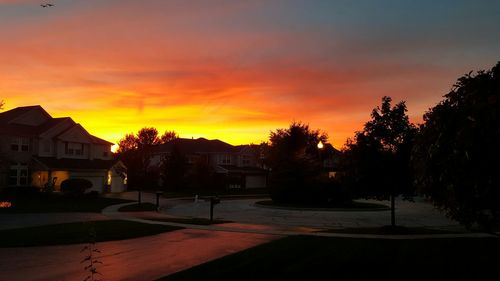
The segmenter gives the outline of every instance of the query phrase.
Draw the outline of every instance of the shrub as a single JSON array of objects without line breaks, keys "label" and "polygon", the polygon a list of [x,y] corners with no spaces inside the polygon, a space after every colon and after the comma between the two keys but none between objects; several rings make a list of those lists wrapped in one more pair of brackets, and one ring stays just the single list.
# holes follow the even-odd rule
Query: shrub
[{"label": "shrub", "polygon": [[285,203],[313,205],[329,205],[333,206],[338,205],[342,205],[352,200],[348,189],[336,181],[332,180],[326,180],[312,180],[308,181],[302,185],[276,186],[272,186],[270,189],[270,193],[271,199],[277,203]]},{"label": "shrub", "polygon": [[82,197],[86,190],[91,188],[92,187],[92,183],[88,180],[75,178],[76,179],[70,179],[64,180],[61,184],[61,191],[65,196],[72,197]]}]

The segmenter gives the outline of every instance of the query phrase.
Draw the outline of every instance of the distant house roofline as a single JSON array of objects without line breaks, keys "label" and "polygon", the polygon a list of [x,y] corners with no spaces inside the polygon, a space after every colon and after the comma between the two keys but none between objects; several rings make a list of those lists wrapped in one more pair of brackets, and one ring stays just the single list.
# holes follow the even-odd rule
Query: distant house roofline
[{"label": "distant house roofline", "polygon": [[[37,136],[39,137],[51,129],[65,121],[69,121],[74,123],[54,137],[56,138],[78,125],[89,137],[91,143],[102,145],[113,145],[114,143],[105,140],[91,134],[82,126],[74,121],[71,117],[63,117],[53,118],[41,105],[34,105],[32,106],[27,106],[17,107],[0,113],[0,134],[5,134],[7,133],[20,136],[27,136],[32,137]],[[49,120],[39,125],[34,125],[18,124],[14,122],[21,118],[33,110],[37,110],[49,118]]]}]

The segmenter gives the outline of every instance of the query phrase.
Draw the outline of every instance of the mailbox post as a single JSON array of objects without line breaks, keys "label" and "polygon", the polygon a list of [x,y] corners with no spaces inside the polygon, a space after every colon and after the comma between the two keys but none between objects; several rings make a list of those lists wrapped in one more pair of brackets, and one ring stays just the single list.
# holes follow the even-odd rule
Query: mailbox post
[{"label": "mailbox post", "polygon": [[156,207],[158,212],[160,208],[159,202],[160,196],[164,193],[161,191],[156,191]]},{"label": "mailbox post", "polygon": [[212,196],[211,198],[210,196],[210,221],[213,221],[213,213],[214,205],[215,205],[220,203],[220,199],[216,196]]}]

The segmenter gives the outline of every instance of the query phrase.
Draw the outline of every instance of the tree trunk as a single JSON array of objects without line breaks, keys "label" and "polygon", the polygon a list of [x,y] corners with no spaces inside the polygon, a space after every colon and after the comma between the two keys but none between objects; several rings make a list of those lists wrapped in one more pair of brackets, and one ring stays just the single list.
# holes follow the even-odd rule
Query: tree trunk
[{"label": "tree trunk", "polygon": [[391,202],[391,226],[394,227],[396,226],[395,217],[395,198],[394,194],[391,194],[390,198]]}]

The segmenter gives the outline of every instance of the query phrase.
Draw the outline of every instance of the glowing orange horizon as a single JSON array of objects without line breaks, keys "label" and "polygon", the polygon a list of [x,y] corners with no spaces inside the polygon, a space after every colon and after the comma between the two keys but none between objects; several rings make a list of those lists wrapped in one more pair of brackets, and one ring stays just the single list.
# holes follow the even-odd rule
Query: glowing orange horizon
[{"label": "glowing orange horizon", "polygon": [[[423,113],[443,98],[458,77],[472,69],[488,69],[495,63],[498,44],[489,43],[481,34],[495,34],[497,15],[487,4],[477,5],[484,15],[473,21],[454,18],[446,37],[439,29],[429,28],[428,23],[441,22],[450,10],[444,5],[430,9],[418,1],[409,14],[407,5],[390,4],[391,9],[380,9],[384,4],[373,6],[370,2],[342,4],[335,1],[310,1],[284,4],[280,1],[229,1],[216,5],[210,1],[121,1],[62,1],[53,8],[43,10],[35,0],[0,1],[0,99],[6,101],[5,110],[20,106],[40,104],[54,117],[69,116],[84,126],[90,133],[115,143],[127,133],[134,133],[144,127],[155,127],[161,132],[174,129],[181,137],[218,139],[234,144],[259,143],[268,139],[270,131],[287,127],[292,121],[301,121],[328,133],[330,143],[339,148],[369,119],[371,110],[379,104],[382,96],[391,96],[394,102],[406,100],[412,122],[420,122]],[[334,11],[358,11],[340,16],[331,16]],[[421,11],[429,17],[422,23]],[[466,9],[459,5],[453,5],[454,9]],[[437,9],[435,14],[428,13],[433,9]]]}]

